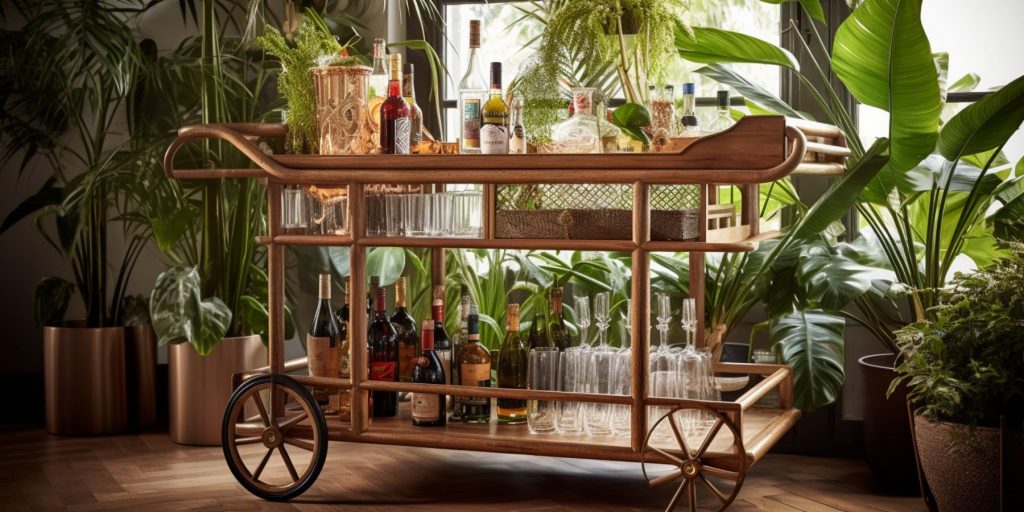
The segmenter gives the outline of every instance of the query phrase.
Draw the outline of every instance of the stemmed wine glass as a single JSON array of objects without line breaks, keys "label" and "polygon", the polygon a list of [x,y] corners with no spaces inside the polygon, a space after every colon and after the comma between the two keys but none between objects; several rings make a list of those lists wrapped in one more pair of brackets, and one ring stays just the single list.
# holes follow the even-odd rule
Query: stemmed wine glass
[{"label": "stemmed wine glass", "polygon": [[[660,293],[656,295],[657,309],[657,329],[660,335],[660,340],[658,348],[650,353],[649,367],[652,396],[671,398],[680,397],[677,351],[672,350],[667,343],[669,324],[672,318],[670,297],[666,294]],[[652,424],[669,411],[668,407],[662,406],[650,407],[650,420]],[[654,433],[655,437],[664,438],[671,435],[667,422],[662,422],[661,426]]]},{"label": "stemmed wine glass", "polygon": [[[603,394],[609,393],[609,379],[611,367],[611,361],[614,351],[607,345],[607,331],[610,325],[610,309],[609,302],[610,296],[606,291],[595,295],[593,315],[598,331],[599,344],[595,347],[587,347],[585,359],[587,363],[587,389],[588,393]],[[611,432],[609,404],[587,403],[585,409],[585,427],[588,435],[606,435]]]}]

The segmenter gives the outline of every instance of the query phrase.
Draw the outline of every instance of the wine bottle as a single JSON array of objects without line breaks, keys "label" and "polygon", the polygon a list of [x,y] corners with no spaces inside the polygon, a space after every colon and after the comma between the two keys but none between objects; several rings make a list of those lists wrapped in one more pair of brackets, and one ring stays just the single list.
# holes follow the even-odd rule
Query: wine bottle
[{"label": "wine bottle", "polygon": [[[470,313],[471,301],[467,285],[461,285],[461,297],[459,305],[459,311],[460,321],[459,328],[453,338],[453,348],[452,359],[454,366],[454,371],[449,373],[449,378],[452,385],[460,385],[460,373],[459,369],[461,349],[468,343],[468,317]],[[450,401],[448,422],[462,422],[462,405],[463,397],[459,395],[453,395]]]},{"label": "wine bottle", "polygon": [[481,125],[481,110],[485,94],[487,93],[487,85],[482,74],[479,63],[480,33],[480,20],[470,20],[469,51],[466,70],[459,84],[459,110],[462,122],[462,133],[460,139],[460,153],[481,153],[480,131]]},{"label": "wine bottle", "polygon": [[[435,349],[435,330],[432,320],[424,320],[422,324],[422,335],[421,356],[417,358],[413,373],[413,383],[445,385],[446,379],[442,363]],[[443,426],[446,420],[445,407],[445,394],[437,394],[412,392],[412,414],[413,424],[417,426]]]},{"label": "wine bottle", "polygon": [[481,141],[481,153],[486,154],[507,154],[509,150],[509,108],[502,97],[502,64],[498,62],[491,62],[491,86],[489,98],[482,110]]},{"label": "wine bottle", "polygon": [[[479,313],[476,305],[472,305],[467,321],[467,343],[460,351],[459,357],[460,377],[460,383],[464,386],[491,387],[491,354],[479,341]],[[462,417],[464,422],[471,423],[489,423],[491,414],[490,399],[485,397],[463,397],[462,402]]]},{"label": "wine bottle", "polygon": [[549,301],[550,305],[549,314],[548,336],[551,344],[563,351],[571,346],[571,340],[570,335],[565,323],[563,312],[563,291],[561,287],[554,286],[550,289],[549,296]]},{"label": "wine bottle", "polygon": [[395,310],[390,319],[397,335],[399,356],[399,373],[401,381],[408,382],[412,380],[412,373],[417,357],[416,351],[419,344],[419,337],[416,331],[416,321],[407,313],[406,288],[407,281],[405,277],[399,277],[395,284]]},{"label": "wine bottle", "polygon": [[[375,312],[374,317],[368,328],[367,340],[369,356],[369,374],[370,380],[399,382],[397,336],[394,328],[387,317],[385,303],[385,289],[378,287],[375,291]],[[389,391],[372,391],[372,416],[377,417],[390,417],[397,415],[398,403],[397,392]]]},{"label": "wine bottle", "polygon": [[528,151],[525,130],[523,123],[523,102],[521,97],[517,97],[512,101],[511,108],[511,128],[509,146],[509,154],[526,154]]},{"label": "wine bottle", "polygon": [[416,102],[415,93],[414,70],[414,64],[408,63],[405,67],[405,72],[402,84],[403,95],[410,108],[410,149],[414,147],[422,141],[422,122],[423,116],[421,108]]},{"label": "wine bottle", "polygon": [[[350,309],[350,279],[347,279],[344,290],[344,301],[342,306],[336,311],[335,316],[339,331],[338,361],[339,375],[342,379],[349,379],[351,375],[351,341],[349,335]],[[348,390],[339,391],[339,412],[347,414],[351,407],[350,394]]]},{"label": "wine bottle", "polygon": [[390,79],[388,83],[388,95],[380,109],[380,145],[382,154],[410,154],[410,108],[406,100],[402,97],[401,82],[401,54],[389,54],[390,74]]},{"label": "wine bottle", "polygon": [[[339,336],[339,328],[330,303],[331,295],[331,285],[330,274],[319,274],[319,300],[306,338],[308,361],[308,367],[310,376],[335,378],[339,377],[339,360],[338,356]],[[318,390],[314,394],[318,401],[327,405],[329,409],[337,410],[337,394],[326,390]]]},{"label": "wine bottle", "polygon": [[450,376],[452,367],[452,344],[444,326],[444,307],[445,289],[443,285],[434,286],[432,309],[432,315],[434,334],[434,347],[438,357],[441,361],[445,376]]},{"label": "wine bottle", "polygon": [[[499,388],[526,389],[528,354],[527,348],[523,341],[519,331],[519,304],[509,304],[507,309],[506,328],[506,336],[500,347],[497,368],[497,380]],[[519,424],[527,422],[527,401],[522,399],[498,398],[497,403],[497,415],[499,423],[508,424]]]},{"label": "wine bottle", "polygon": [[380,286],[380,280],[379,276],[372,276],[367,290],[366,305],[367,325],[373,321],[374,310],[376,291]]}]

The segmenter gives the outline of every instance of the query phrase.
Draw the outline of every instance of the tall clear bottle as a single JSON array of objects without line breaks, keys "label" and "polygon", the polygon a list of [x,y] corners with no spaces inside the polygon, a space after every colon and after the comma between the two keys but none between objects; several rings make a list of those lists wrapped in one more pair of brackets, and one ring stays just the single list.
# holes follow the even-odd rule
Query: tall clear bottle
[{"label": "tall clear bottle", "polygon": [[695,83],[686,83],[682,85],[682,98],[679,118],[679,125],[682,137],[696,137],[700,136],[700,131],[698,119],[695,110]]},{"label": "tall clear bottle", "polygon": [[593,102],[594,88],[572,88],[573,114],[569,119],[555,126],[552,131],[552,138],[559,153],[602,153],[602,145],[597,120],[593,111]]},{"label": "tall clear bottle", "polygon": [[422,126],[423,114],[420,106],[416,103],[415,90],[415,84],[414,65],[408,62],[405,67],[405,72],[402,83],[403,95],[410,108],[410,148],[414,148],[422,141]]},{"label": "tall clear bottle", "polygon": [[[497,380],[499,388],[526,389],[527,382],[528,351],[520,333],[519,318],[519,304],[508,304],[507,309],[506,328],[507,332],[499,351],[497,369]],[[527,401],[522,399],[497,398],[497,415],[499,423],[506,424],[519,424],[527,422]]]},{"label": "tall clear bottle", "polygon": [[[459,353],[460,384],[464,386],[491,387],[491,354],[479,341],[479,313],[476,305],[472,305],[467,321],[467,343],[462,348]],[[485,397],[462,397],[462,420],[467,423],[489,423],[491,415],[490,399]]]},{"label": "tall clear bottle", "polygon": [[416,322],[409,314],[407,308],[407,281],[405,277],[399,277],[395,284],[395,310],[390,319],[397,335],[399,356],[399,372],[401,381],[408,382],[412,380],[412,373],[417,357],[417,348],[421,341],[416,330]]},{"label": "tall clear bottle", "polygon": [[725,130],[732,126],[735,122],[730,115],[730,96],[728,90],[719,90],[717,93],[717,111],[714,119],[703,133],[710,134],[720,132]]},{"label": "tall clear bottle", "polygon": [[481,138],[482,109],[488,89],[479,60],[480,36],[481,20],[470,20],[469,51],[466,70],[458,86],[459,94],[459,109],[462,126],[462,131],[460,139],[460,153],[481,153]]},{"label": "tall clear bottle", "polygon": [[[468,317],[470,313],[471,305],[471,300],[467,285],[461,285],[461,297],[459,305],[459,317],[460,321],[458,330],[453,337],[453,351],[452,355],[453,359],[454,371],[449,373],[450,384],[455,385],[460,385],[460,356],[462,348],[468,343]],[[458,395],[451,396],[449,407],[449,422],[461,422],[463,412],[462,405],[463,397]]]},{"label": "tall clear bottle", "polygon": [[377,130],[373,133],[372,137],[375,147],[380,148],[380,109],[387,96],[387,87],[389,79],[387,67],[386,50],[386,44],[384,38],[375,38],[373,42],[373,66],[369,81],[369,89],[368,113],[373,124],[377,124]]},{"label": "tall clear bottle", "polygon": [[401,82],[401,54],[395,54],[389,55],[390,79],[388,83],[388,96],[380,107],[380,145],[382,154],[410,154],[410,141],[411,121],[410,108],[406,100],[402,97]]},{"label": "tall clear bottle", "polygon": [[482,120],[480,136],[481,152],[485,154],[507,154],[509,150],[509,108],[502,97],[502,66],[500,62],[492,62],[490,66],[491,80],[491,86],[488,100],[485,104],[482,111]]}]

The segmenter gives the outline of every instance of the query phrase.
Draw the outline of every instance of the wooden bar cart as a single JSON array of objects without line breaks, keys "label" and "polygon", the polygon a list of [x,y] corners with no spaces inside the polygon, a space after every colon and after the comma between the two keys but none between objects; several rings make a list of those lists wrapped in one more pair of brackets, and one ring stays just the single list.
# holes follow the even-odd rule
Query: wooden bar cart
[{"label": "wooden bar cart", "polygon": [[[224,415],[223,448],[230,469],[247,491],[269,500],[287,500],[311,487],[324,464],[328,440],[638,462],[651,486],[676,485],[667,511],[684,498],[693,511],[702,500],[721,511],[738,495],[746,473],[801,416],[793,406],[791,369],[781,365],[715,363],[717,374],[758,375],[762,377],[734,401],[701,401],[653,397],[648,394],[650,252],[688,252],[691,295],[696,298],[697,319],[704,318],[704,253],[750,251],[779,232],[760,232],[758,212],[759,185],[794,174],[839,175],[849,152],[839,130],[832,126],[774,116],[747,116],[727,131],[695,140],[678,153],[586,155],[439,155],[303,156],[266,154],[256,140],[283,137],[287,127],[273,124],[200,125],[183,127],[165,155],[166,174],[179,179],[261,178],[267,181],[270,232],[259,240],[268,246],[269,306],[269,365],[236,376],[237,386]],[[305,369],[305,360],[284,361],[284,248],[288,245],[350,246],[351,297],[366,296],[365,249],[378,246],[429,247],[440,261],[446,249],[471,248],[552,249],[630,252],[632,266],[631,395],[613,395],[373,381],[367,378],[366,315],[355,314],[349,319],[352,376],[346,379],[290,374]],[[525,425],[484,425],[450,424],[437,428],[414,428],[404,407],[397,418],[369,418],[368,392],[394,391],[471,396],[616,404],[630,407],[631,431],[628,437],[549,434],[530,434]],[[618,184],[632,187],[632,239],[607,240],[495,238],[495,188],[504,184]],[[365,187],[380,184],[443,184],[448,183],[484,185],[483,238],[366,237]],[[298,184],[348,188],[350,235],[324,236],[290,235],[282,232],[282,188]],[[650,187],[666,185],[700,186],[700,233],[696,240],[651,240]],[[174,156],[183,143],[216,138],[232,144],[256,165],[250,169],[174,169]],[[708,212],[715,209],[717,185],[734,185],[743,194],[738,220],[721,229],[709,229]],[[351,419],[324,415],[309,389],[347,390],[351,395]],[[674,412],[696,410],[714,419],[701,438],[684,435]],[[669,440],[655,440],[650,433],[663,422],[671,426]],[[443,284],[443,264],[433,264],[433,284]],[[648,407],[668,408],[669,412],[648,422]],[[777,393],[776,406],[757,405],[768,393]],[[697,345],[705,341],[703,325],[698,325]]]}]

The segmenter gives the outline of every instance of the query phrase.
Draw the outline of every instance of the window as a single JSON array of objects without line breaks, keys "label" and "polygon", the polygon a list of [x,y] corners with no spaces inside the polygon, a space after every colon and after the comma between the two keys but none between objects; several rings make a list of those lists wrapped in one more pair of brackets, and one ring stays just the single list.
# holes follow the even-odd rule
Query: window
[{"label": "window", "polygon": [[[522,9],[531,10],[536,2],[446,2],[442,0],[448,40],[444,45],[443,57],[450,76],[444,87],[443,115],[446,125],[445,140],[453,140],[460,136],[457,108],[457,85],[465,70],[464,58],[468,57],[468,26],[471,19],[483,20],[481,39],[481,66],[486,77],[489,61],[503,62],[503,77],[506,84],[517,75],[522,66],[533,53],[533,48],[544,27],[540,21],[523,16]],[[692,0],[686,19],[691,25],[718,27],[742,32],[776,44],[780,43],[780,10],[778,6],[756,0],[733,0],[727,3],[716,0]],[[677,86],[690,80],[698,84],[698,96],[713,98],[719,85],[692,72],[700,66],[678,59],[669,66],[668,82]],[[735,65],[736,69],[745,76],[777,95],[780,90],[779,69],[773,66],[755,65]],[[703,107],[710,111],[714,107]]]}]

